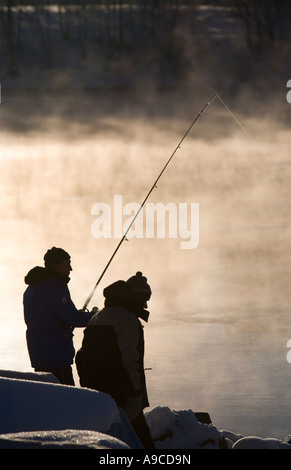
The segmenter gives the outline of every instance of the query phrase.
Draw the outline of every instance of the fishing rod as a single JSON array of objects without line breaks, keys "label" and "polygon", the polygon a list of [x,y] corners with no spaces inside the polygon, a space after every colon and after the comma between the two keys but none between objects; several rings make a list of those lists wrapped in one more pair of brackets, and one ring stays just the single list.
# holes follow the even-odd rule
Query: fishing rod
[{"label": "fishing rod", "polygon": [[89,303],[94,295],[95,291],[111,263],[123,242],[124,242],[128,233],[148,199],[151,194],[156,187],[158,182],[166,169],[170,163],[177,151],[177,150],[181,148],[181,145],[184,140],[211,103],[217,96],[216,92],[204,106],[195,118],[189,127],[176,147],[164,166],[148,192],[139,208],[121,239],[101,274],[94,287],[92,291],[89,295],[85,303],[84,302],[83,310],[86,310]]}]

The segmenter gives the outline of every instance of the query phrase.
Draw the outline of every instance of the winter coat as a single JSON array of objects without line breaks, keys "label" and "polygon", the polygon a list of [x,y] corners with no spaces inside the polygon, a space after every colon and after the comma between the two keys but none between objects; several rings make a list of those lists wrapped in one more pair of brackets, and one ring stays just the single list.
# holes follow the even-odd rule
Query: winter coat
[{"label": "winter coat", "polygon": [[126,308],[114,307],[105,307],[94,315],[85,330],[81,350],[77,351],[76,362],[81,386],[90,388],[110,394],[119,406],[124,406],[128,396],[142,395],[142,408],[149,407],[144,370],[144,339],[143,328],[136,314]]},{"label": "winter coat", "polygon": [[88,323],[92,316],[92,313],[77,310],[71,299],[69,290],[67,286],[68,278],[59,273],[54,272],[42,267],[37,266],[30,271],[25,278],[25,281],[28,286],[23,296],[24,312],[24,316],[27,327],[26,336],[27,343],[31,364],[35,369],[46,370],[67,366],[73,363],[75,352],[73,344],[73,336],[72,332],[74,327],[85,327]]}]

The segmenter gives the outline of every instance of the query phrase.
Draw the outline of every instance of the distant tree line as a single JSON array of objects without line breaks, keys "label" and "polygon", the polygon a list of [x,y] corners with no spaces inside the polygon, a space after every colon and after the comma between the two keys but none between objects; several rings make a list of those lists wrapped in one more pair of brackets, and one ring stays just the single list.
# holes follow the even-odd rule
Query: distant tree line
[{"label": "distant tree line", "polygon": [[285,14],[290,15],[291,12],[289,0],[279,0],[275,1],[271,0],[232,0],[230,4],[233,11],[242,21],[244,28],[244,33],[249,52],[256,57],[266,50],[271,48],[279,32],[280,16]]},{"label": "distant tree line", "polygon": [[199,30],[197,18],[201,6],[225,7],[226,14],[236,17],[242,28],[248,50],[251,55],[257,57],[263,52],[271,49],[279,30],[277,26],[280,17],[284,16],[286,9],[290,9],[287,0],[226,0],[222,1],[176,0],[15,0],[0,0],[0,46],[1,68],[5,67],[9,74],[14,75],[19,72],[24,60],[30,64],[37,64],[46,67],[59,66],[64,56],[59,52],[64,51],[68,61],[77,56],[79,60],[86,60],[96,56],[111,59],[127,56],[142,58],[156,55],[178,69],[182,66],[185,59],[183,52],[186,37],[189,44],[194,44],[198,36],[207,33]]}]

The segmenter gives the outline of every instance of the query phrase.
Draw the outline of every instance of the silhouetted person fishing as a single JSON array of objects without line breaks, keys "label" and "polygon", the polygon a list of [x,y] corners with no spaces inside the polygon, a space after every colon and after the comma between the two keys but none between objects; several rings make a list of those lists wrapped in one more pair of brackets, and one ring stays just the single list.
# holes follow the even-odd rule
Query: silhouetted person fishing
[{"label": "silhouetted person fishing", "polygon": [[69,275],[72,270],[70,256],[64,249],[53,247],[44,255],[44,267],[37,266],[30,270],[25,278],[25,282],[28,286],[23,296],[24,316],[27,327],[26,338],[31,364],[36,371],[50,372],[57,377],[62,384],[74,385],[72,368],[75,352],[73,344],[73,327],[86,327],[94,312],[81,311],[77,309],[71,299],[70,293],[67,285],[70,279]]},{"label": "silhouetted person fishing", "polygon": [[105,304],[103,309],[98,312],[93,316],[84,332],[82,347],[76,354],[76,363],[80,379],[81,386],[90,388],[110,394],[118,406],[123,408],[144,448],[154,448],[154,444],[142,410],[149,406],[144,369],[144,339],[143,328],[139,318],[148,321],[149,312],[145,309],[151,296],[151,289],[141,272],[137,272],[136,275],[126,281],[120,280],[110,285],[104,289]]}]

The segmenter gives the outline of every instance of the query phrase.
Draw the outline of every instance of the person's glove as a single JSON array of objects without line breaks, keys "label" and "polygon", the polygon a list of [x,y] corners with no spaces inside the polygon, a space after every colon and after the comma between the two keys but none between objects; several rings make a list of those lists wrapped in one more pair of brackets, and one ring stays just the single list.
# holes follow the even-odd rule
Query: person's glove
[{"label": "person's glove", "polygon": [[[94,306],[91,311],[90,313],[94,314],[98,312],[99,310],[99,308],[95,306]],[[89,311],[86,307],[86,309],[81,308],[83,309],[78,309],[78,310],[80,313],[85,312],[89,312]]]},{"label": "person's glove", "polygon": [[124,408],[124,410],[127,416],[130,421],[136,419],[142,410],[142,397],[141,395],[137,395],[135,396],[131,396],[127,397],[126,402]]}]

